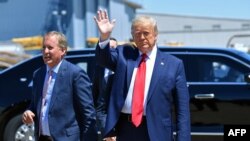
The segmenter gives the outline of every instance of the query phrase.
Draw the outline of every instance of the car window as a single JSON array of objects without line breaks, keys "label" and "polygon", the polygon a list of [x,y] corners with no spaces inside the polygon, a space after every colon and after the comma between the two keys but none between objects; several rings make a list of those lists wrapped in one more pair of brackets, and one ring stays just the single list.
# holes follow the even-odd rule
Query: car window
[{"label": "car window", "polygon": [[75,64],[78,66],[88,73],[87,66],[88,68],[87,64],[88,66],[87,62],[79,62]]},{"label": "car window", "polygon": [[244,72],[244,65],[243,65],[235,60],[228,58],[224,56],[214,55],[190,55],[188,64],[190,71],[188,72],[190,76],[188,77],[190,82],[244,82],[244,74],[247,72]]},{"label": "car window", "polygon": [[230,64],[228,65],[223,62],[213,62],[213,69],[215,81],[224,82],[244,82],[244,73],[239,70],[238,69],[233,67],[234,66],[229,66]]},{"label": "car window", "polygon": [[69,57],[71,56],[67,56],[66,59],[74,64],[75,64],[81,68],[86,72],[87,72],[87,73],[91,80],[92,80],[94,72],[95,64],[95,60],[92,58],[95,56],[86,57],[88,56],[75,56],[75,57],[73,56]]}]

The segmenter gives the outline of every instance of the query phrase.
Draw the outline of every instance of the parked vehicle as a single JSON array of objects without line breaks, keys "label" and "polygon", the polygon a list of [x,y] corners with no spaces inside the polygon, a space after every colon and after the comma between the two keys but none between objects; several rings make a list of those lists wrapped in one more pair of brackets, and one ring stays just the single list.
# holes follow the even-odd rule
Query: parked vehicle
[{"label": "parked vehicle", "polygon": [[250,111],[249,113],[250,103],[250,55],[233,49],[217,48],[174,48],[172,49],[164,48],[163,51],[168,52],[182,59],[184,63],[190,96],[190,103],[192,135],[192,141],[223,141],[223,127],[227,124],[234,124],[238,125],[245,124],[250,124]]},{"label": "parked vehicle", "polygon": [[[250,56],[247,54],[233,49],[225,48],[166,48],[159,48],[165,52],[172,54],[183,60],[185,68],[188,86],[190,94],[190,106],[192,126],[192,141],[198,140],[203,141],[207,140],[214,141],[216,140],[223,141],[223,126],[226,124],[250,124],[250,69]],[[17,140],[21,141],[34,140],[33,135],[34,129],[32,125],[24,125],[21,120],[21,115],[30,103],[32,80],[32,72],[43,64],[41,54],[32,58],[0,72],[0,140],[9,141]],[[69,51],[66,57],[66,59],[78,65],[87,72],[92,79],[95,66],[94,51],[93,49],[85,50]]]}]

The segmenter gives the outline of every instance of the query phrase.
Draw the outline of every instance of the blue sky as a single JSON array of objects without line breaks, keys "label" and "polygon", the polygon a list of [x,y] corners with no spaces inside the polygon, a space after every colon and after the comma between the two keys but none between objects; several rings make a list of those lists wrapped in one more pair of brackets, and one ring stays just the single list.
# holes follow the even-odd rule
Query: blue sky
[{"label": "blue sky", "polygon": [[143,7],[144,8],[137,11],[140,12],[160,13],[169,14],[186,15],[195,16],[215,17],[224,18],[248,19],[250,20],[250,0],[141,0]]}]

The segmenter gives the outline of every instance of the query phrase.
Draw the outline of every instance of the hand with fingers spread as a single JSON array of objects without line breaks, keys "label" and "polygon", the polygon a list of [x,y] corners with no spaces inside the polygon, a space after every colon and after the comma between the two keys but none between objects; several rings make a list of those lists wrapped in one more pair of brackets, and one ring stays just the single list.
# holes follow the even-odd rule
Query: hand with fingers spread
[{"label": "hand with fingers spread", "polygon": [[23,113],[22,120],[25,124],[31,124],[35,121],[32,119],[36,116],[35,115],[32,111],[28,110],[27,110]]},{"label": "hand with fingers spread", "polygon": [[105,10],[98,10],[97,13],[97,18],[95,15],[94,19],[98,27],[101,37],[100,37],[102,41],[103,41],[109,38],[111,33],[113,29],[115,24],[115,20],[110,21],[108,15],[107,11]]}]

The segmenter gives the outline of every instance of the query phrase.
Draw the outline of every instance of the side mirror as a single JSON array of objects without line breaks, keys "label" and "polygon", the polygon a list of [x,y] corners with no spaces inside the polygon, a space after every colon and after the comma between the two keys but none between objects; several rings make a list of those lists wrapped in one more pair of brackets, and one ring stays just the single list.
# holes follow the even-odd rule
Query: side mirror
[{"label": "side mirror", "polygon": [[244,77],[245,81],[245,82],[250,83],[250,73],[244,75],[246,76]]}]

